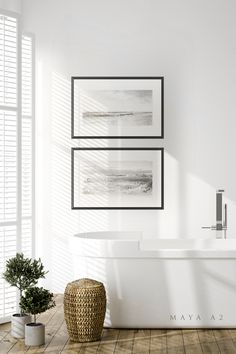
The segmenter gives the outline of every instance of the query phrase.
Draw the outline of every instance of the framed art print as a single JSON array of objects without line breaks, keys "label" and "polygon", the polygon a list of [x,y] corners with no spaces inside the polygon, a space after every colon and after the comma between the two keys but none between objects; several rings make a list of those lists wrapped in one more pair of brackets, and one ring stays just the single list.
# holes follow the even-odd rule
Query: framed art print
[{"label": "framed art print", "polygon": [[72,138],[152,138],[164,138],[164,77],[72,77],[71,88],[71,94]]},{"label": "framed art print", "polygon": [[72,180],[71,189],[72,209],[164,209],[164,152],[163,148],[72,148],[71,176]]}]

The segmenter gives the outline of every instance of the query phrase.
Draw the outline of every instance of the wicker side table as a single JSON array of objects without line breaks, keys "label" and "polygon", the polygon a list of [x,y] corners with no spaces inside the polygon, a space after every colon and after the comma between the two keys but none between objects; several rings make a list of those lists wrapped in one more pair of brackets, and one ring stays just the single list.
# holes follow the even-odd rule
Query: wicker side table
[{"label": "wicker side table", "polygon": [[77,342],[87,342],[99,340],[101,337],[106,309],[106,296],[105,289],[102,283],[91,279],[80,279],[67,284],[64,295],[64,311],[66,324],[70,339]]}]

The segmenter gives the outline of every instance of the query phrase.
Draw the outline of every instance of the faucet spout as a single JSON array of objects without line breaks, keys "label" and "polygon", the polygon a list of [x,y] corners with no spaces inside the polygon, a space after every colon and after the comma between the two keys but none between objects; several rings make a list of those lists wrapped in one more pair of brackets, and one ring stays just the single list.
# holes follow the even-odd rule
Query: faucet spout
[{"label": "faucet spout", "polygon": [[[203,227],[201,228],[208,229],[219,231],[224,231],[224,238],[226,238],[227,222],[227,204],[224,204],[224,217],[223,214],[223,198],[222,193],[223,195],[224,191],[223,189],[218,189],[216,192],[216,224],[212,226],[208,227]],[[222,235],[222,232],[218,233],[216,234],[219,235],[218,234]],[[215,236],[218,238],[219,236]],[[221,235],[220,239],[222,237]]]},{"label": "faucet spout", "polygon": [[222,230],[223,228],[223,216],[222,199],[222,193],[225,191],[221,189],[218,189],[216,193],[216,230]]}]

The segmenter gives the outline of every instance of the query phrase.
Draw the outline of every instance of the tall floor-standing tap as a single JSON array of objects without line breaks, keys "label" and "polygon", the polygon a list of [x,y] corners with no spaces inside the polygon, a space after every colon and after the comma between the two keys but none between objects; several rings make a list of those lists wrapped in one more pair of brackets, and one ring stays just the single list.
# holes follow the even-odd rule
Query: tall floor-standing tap
[{"label": "tall floor-standing tap", "polygon": [[[226,240],[227,222],[227,204],[225,203],[223,208],[223,196],[224,190],[222,189],[218,189],[216,192],[216,224],[212,226],[208,227],[209,226],[204,227],[206,226],[201,227],[204,229],[209,229],[219,231],[224,231],[224,237]],[[221,238],[222,236],[219,237],[218,234],[220,233],[216,233],[217,237],[216,235],[217,238]]]}]

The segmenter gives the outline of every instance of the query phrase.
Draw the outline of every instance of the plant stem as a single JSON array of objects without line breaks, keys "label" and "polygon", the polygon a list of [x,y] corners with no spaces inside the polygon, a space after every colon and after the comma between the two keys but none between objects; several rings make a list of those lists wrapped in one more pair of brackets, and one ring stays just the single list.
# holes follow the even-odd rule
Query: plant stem
[{"label": "plant stem", "polygon": [[[20,308],[20,315],[22,316],[23,315],[23,311],[21,307]],[[22,289],[20,289],[20,301],[22,297]]]},{"label": "plant stem", "polygon": [[34,323],[36,323],[36,315],[34,313]]}]

